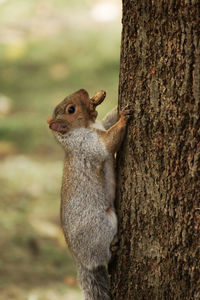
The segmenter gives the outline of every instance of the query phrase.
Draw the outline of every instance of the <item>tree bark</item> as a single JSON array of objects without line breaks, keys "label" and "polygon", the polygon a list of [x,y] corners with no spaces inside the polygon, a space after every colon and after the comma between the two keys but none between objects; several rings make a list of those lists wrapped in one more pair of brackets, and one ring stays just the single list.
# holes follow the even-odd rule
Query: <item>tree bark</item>
[{"label": "tree bark", "polygon": [[134,110],[133,117],[129,124],[125,141],[118,155],[117,162],[117,211],[119,219],[119,247],[115,258],[109,268],[111,273],[111,287],[113,298],[118,300],[139,299],[182,299],[200,299],[200,233],[199,229],[200,213],[200,39],[200,1],[190,0],[169,0],[153,1],[123,0],[123,26],[121,50],[119,93],[119,106],[123,107],[128,103]]}]

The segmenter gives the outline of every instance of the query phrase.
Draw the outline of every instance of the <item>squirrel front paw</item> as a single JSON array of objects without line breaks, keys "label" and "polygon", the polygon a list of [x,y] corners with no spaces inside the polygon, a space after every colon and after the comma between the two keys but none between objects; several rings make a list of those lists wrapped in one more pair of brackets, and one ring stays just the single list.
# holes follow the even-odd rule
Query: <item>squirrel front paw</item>
[{"label": "squirrel front paw", "polygon": [[131,105],[126,105],[120,112],[120,117],[121,121],[127,122],[133,115],[133,109],[129,106]]}]

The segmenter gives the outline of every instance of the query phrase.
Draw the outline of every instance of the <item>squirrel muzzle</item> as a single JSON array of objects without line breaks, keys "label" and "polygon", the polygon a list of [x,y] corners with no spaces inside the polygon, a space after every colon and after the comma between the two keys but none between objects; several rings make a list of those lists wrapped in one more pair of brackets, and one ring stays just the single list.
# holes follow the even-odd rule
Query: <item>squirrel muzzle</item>
[{"label": "squirrel muzzle", "polygon": [[62,134],[66,133],[68,131],[68,127],[65,121],[61,120],[54,120],[56,121],[51,121],[49,124],[49,128],[54,131],[58,132]]}]

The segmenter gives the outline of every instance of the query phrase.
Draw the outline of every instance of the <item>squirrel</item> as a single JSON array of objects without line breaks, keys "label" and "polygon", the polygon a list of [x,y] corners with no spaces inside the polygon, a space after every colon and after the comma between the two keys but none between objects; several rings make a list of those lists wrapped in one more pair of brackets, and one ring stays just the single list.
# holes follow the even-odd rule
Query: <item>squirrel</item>
[{"label": "squirrel", "polygon": [[55,108],[52,116],[47,121],[50,128],[58,141],[65,150],[65,158],[61,192],[61,223],[67,244],[75,259],[77,264],[79,280],[85,296],[85,300],[106,300],[111,299],[109,287],[108,275],[106,266],[110,260],[111,256],[110,246],[114,238],[117,234],[117,218],[114,207],[115,189],[114,156],[122,141],[126,130],[126,125],[131,113],[128,107],[121,111],[119,119],[117,107],[108,113],[101,122],[96,120],[97,116],[96,106],[100,104],[105,98],[105,91],[98,92],[91,100],[88,93],[84,88],[68,96],[60,103]]}]

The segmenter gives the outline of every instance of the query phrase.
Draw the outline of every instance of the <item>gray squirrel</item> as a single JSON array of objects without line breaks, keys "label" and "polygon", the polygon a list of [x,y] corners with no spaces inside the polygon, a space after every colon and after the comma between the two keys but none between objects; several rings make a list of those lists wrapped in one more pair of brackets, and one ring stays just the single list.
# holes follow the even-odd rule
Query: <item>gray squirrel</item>
[{"label": "gray squirrel", "polygon": [[130,109],[126,107],[120,114],[119,118],[117,108],[108,113],[102,121],[96,121],[97,114],[96,107],[105,99],[105,92],[100,90],[91,100],[86,90],[82,89],[65,98],[61,103],[56,106],[52,116],[47,121],[57,140],[63,146],[66,155],[64,165],[61,193],[61,223],[67,244],[73,255],[77,263],[79,279],[84,292],[85,300],[106,300],[111,299],[109,287],[108,273],[106,267],[111,257],[110,247],[113,240],[117,233],[117,218],[114,207],[115,189],[114,158],[114,154],[119,148],[124,136],[127,122],[130,116]]}]

